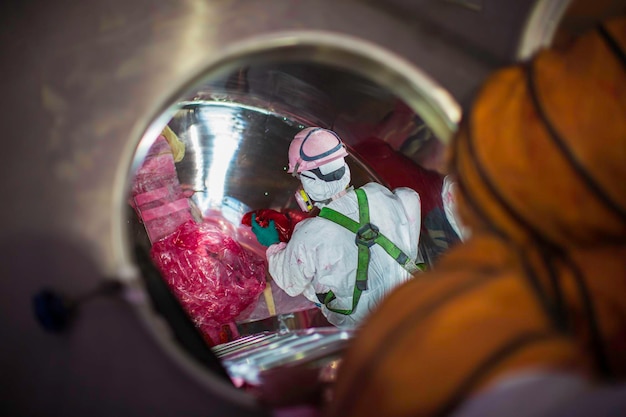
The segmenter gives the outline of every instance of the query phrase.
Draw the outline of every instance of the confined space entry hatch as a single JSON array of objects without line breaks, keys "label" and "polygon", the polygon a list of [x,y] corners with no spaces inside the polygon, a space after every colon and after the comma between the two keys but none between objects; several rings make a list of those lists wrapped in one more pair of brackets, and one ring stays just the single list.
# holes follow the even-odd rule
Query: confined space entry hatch
[{"label": "confined space entry hatch", "polygon": [[[374,61],[367,66],[380,78],[395,81],[385,86],[368,76],[338,66],[301,59],[254,59],[207,75],[192,89],[183,93],[170,108],[165,126],[160,126],[142,139],[134,158],[128,198],[129,237],[141,267],[150,286],[161,286],[159,293],[180,306],[174,314],[188,318],[186,337],[178,337],[179,347],[190,356],[204,358],[205,370],[221,375],[223,381],[265,404],[282,406],[323,401],[341,362],[341,354],[354,332],[335,328],[327,322],[316,305],[302,296],[289,297],[271,280],[265,264],[264,249],[242,220],[248,211],[266,208],[285,211],[300,212],[293,196],[299,182],[286,172],[288,146],[296,132],[313,125],[335,130],[347,144],[353,185],[357,187],[373,180],[393,189],[404,185],[419,192],[423,210],[420,252],[429,264],[459,239],[446,220],[441,197],[445,168],[445,142],[451,136],[460,113],[457,105],[438,85],[428,83],[402,90],[402,97],[393,90],[411,84],[411,74],[397,74],[392,68]],[[284,381],[282,369],[298,369],[302,378],[287,379],[291,385],[303,381],[299,394],[278,395],[277,381]],[[200,351],[202,343],[219,360],[219,364]],[[419,73],[419,80],[430,80]]]}]

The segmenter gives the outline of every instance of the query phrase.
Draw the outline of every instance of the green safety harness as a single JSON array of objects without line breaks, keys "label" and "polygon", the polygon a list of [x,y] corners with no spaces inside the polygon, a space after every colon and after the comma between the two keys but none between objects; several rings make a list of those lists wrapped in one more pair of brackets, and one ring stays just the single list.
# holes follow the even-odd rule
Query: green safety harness
[{"label": "green safety harness", "polygon": [[342,226],[356,234],[355,241],[358,248],[358,260],[352,306],[351,310],[335,309],[328,306],[336,297],[332,291],[316,294],[318,299],[331,311],[339,314],[350,315],[355,310],[363,291],[367,290],[368,271],[370,256],[370,247],[376,244],[380,246],[407,271],[412,274],[425,269],[425,263],[416,263],[392,242],[380,232],[378,227],[370,223],[368,201],[365,191],[361,189],[356,189],[359,212],[359,223],[330,208],[326,207],[321,209],[319,216]]}]

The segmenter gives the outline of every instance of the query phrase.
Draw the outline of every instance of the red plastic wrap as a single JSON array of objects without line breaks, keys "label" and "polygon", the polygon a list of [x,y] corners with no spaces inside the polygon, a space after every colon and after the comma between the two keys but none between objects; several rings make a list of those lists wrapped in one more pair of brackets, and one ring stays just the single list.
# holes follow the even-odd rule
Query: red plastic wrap
[{"label": "red plastic wrap", "polygon": [[170,287],[181,302],[183,306],[211,344],[219,343],[215,338],[216,329],[230,322],[259,297],[265,287],[265,263],[262,258],[246,250],[233,239],[211,224],[189,221],[184,223],[172,234],[154,243],[151,249],[151,257]]},{"label": "red plastic wrap", "polygon": [[251,220],[252,214],[255,214],[257,223],[263,227],[267,227],[270,220],[274,220],[275,226],[279,234],[279,238],[281,242],[288,242],[297,223],[309,217],[309,214],[299,211],[286,209],[280,212],[272,209],[259,209],[245,214],[242,219],[241,223],[247,226],[252,226]]},{"label": "red plastic wrap", "polygon": [[390,145],[381,139],[371,137],[363,141],[354,149],[373,170],[382,175],[390,188],[407,187],[417,191],[420,196],[422,220],[436,207],[443,209],[443,203],[441,197],[441,193],[443,182],[443,176],[437,172],[425,169],[418,165],[401,153],[394,151]]}]

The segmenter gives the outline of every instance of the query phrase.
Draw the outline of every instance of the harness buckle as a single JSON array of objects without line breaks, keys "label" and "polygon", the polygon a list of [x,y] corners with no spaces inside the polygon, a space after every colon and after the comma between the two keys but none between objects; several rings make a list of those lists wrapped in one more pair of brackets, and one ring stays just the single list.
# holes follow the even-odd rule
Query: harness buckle
[{"label": "harness buckle", "polygon": [[368,288],[367,284],[367,280],[364,280],[360,281],[356,281],[355,286],[361,291],[366,291]]},{"label": "harness buckle", "polygon": [[410,274],[414,274],[422,270],[419,265],[415,263],[415,261],[409,259],[402,265]]},{"label": "harness buckle", "polygon": [[316,296],[319,301],[321,304],[325,304],[325,299],[328,293],[316,293]]},{"label": "harness buckle", "polygon": [[363,245],[369,248],[375,244],[375,240],[379,237],[379,228],[374,225],[370,223],[368,223],[359,228],[356,233],[355,242],[358,245]]}]

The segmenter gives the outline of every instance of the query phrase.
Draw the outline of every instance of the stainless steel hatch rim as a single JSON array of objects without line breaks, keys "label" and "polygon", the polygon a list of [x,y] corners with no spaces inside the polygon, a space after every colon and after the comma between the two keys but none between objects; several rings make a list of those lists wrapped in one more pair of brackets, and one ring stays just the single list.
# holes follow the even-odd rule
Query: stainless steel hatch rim
[{"label": "stainless steel hatch rim", "polygon": [[280,61],[307,61],[340,67],[354,72],[376,82],[401,98],[419,114],[441,140],[448,141],[454,133],[461,116],[461,108],[454,98],[428,75],[405,59],[374,43],[345,34],[313,30],[290,31],[255,37],[226,47],[221,54],[213,56],[205,69],[183,85],[160,106],[148,120],[139,120],[135,130],[143,130],[135,136],[142,139],[128,142],[125,155],[131,156],[126,165],[122,164],[117,176],[112,216],[114,257],[117,261],[118,277],[127,284],[129,299],[156,340],[175,362],[204,386],[224,398],[246,407],[257,407],[256,401],[252,396],[227,384],[199,366],[174,340],[164,320],[153,311],[140,279],[140,272],[136,266],[132,254],[132,245],[126,223],[126,202],[132,176],[145,156],[154,139],[176,112],[177,102],[207,80],[244,65],[252,65],[257,62]]},{"label": "stainless steel hatch rim", "polygon": [[521,60],[527,60],[539,50],[550,45],[556,32],[557,28],[572,0],[541,0],[536,2],[525,24],[516,53],[516,59]]}]

